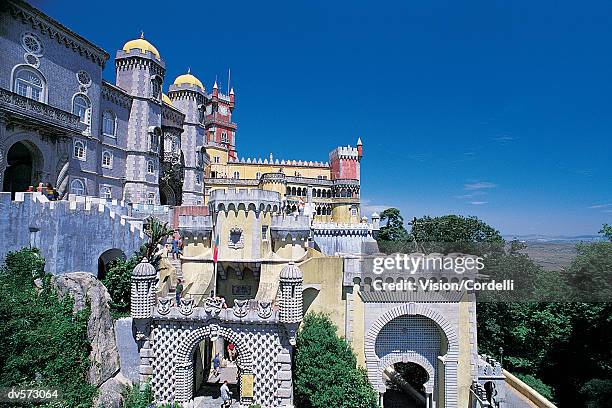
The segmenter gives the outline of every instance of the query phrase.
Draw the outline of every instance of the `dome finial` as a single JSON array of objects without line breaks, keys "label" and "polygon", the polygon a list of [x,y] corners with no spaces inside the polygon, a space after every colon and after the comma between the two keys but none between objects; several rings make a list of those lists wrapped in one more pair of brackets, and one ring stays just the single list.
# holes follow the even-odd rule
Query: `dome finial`
[{"label": "dome finial", "polygon": [[145,31],[141,30],[140,38],[143,39],[144,39],[144,32]]},{"label": "dome finial", "polygon": [[187,73],[190,74],[190,67],[188,67]]}]

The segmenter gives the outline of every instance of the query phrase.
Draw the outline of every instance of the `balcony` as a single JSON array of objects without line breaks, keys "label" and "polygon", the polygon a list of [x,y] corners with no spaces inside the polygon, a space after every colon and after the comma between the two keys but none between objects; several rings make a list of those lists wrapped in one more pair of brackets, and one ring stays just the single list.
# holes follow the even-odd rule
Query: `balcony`
[{"label": "balcony", "polygon": [[206,115],[204,122],[205,126],[212,125],[219,125],[233,130],[237,129],[237,124],[226,120],[220,115],[216,113],[212,113],[214,114]]},{"label": "balcony", "polygon": [[80,122],[79,116],[73,114],[68,112],[20,95],[5,89],[0,88],[0,111],[6,113],[10,120],[30,126],[35,125],[39,126],[43,129],[49,129],[66,133],[80,133],[86,129],[86,125]]}]

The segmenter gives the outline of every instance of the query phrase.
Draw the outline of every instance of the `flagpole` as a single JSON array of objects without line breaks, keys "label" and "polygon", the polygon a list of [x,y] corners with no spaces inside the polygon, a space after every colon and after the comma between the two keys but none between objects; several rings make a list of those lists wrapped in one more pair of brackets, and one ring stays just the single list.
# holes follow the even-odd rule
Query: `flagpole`
[{"label": "flagpole", "polygon": [[213,297],[217,297],[217,263],[215,260],[214,265],[214,274],[213,293]]}]

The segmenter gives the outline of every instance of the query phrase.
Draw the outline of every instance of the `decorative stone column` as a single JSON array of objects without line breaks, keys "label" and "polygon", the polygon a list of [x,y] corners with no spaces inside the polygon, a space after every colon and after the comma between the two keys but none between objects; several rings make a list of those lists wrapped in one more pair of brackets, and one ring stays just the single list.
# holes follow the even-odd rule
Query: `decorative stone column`
[{"label": "decorative stone column", "polygon": [[300,269],[293,262],[289,262],[289,264],[282,269],[280,275],[280,313],[279,318],[280,322],[284,324],[287,330],[289,337],[289,343],[293,346],[296,342],[296,334],[303,317],[303,296],[302,292],[303,280],[303,275]]}]

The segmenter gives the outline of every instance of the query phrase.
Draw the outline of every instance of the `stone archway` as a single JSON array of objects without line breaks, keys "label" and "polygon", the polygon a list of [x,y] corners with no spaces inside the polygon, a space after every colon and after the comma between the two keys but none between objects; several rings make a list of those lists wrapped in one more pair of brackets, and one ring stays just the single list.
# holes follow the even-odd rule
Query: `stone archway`
[{"label": "stone archway", "polygon": [[112,262],[118,259],[126,260],[126,255],[121,249],[113,248],[105,251],[100,254],[98,258],[98,272],[96,276],[98,280],[103,280],[106,276],[111,262]]},{"label": "stone archway", "polygon": [[396,363],[413,363],[423,368],[428,376],[428,380],[423,385],[426,393],[430,395],[433,391],[435,379],[435,369],[427,359],[417,353],[403,353],[400,355],[388,356],[380,360],[379,366],[381,370],[381,375],[386,368]]},{"label": "stone archway", "polygon": [[[376,354],[376,344],[378,336],[385,326],[393,320],[402,316],[423,316],[434,322],[447,339],[446,353],[443,357],[443,367],[437,370],[443,369],[444,378],[443,389],[438,391],[443,393],[447,408],[457,408],[457,365],[459,352],[458,335],[448,320],[440,313],[425,304],[412,302],[399,305],[382,314],[372,325],[367,332],[364,346],[365,350],[366,364],[369,380],[382,396],[387,389],[383,381],[382,372],[387,365],[383,366],[385,362]],[[392,358],[408,358],[412,356],[403,354],[396,355]],[[434,376],[429,375],[435,382],[437,373],[434,368]],[[421,358],[413,357],[422,362]],[[418,361],[412,361],[422,366]]]},{"label": "stone archway", "polygon": [[44,161],[41,151],[32,143],[25,140],[14,142],[6,153],[6,168],[3,175],[3,191],[13,193],[26,191],[29,186],[36,187],[42,180]]},{"label": "stone archway", "polygon": [[229,328],[215,324],[211,324],[194,330],[190,333],[180,346],[177,352],[177,363],[175,375],[176,382],[175,393],[176,402],[188,402],[193,399],[194,367],[193,354],[197,345],[203,340],[208,339],[214,340],[218,337],[222,337],[230,341],[235,344],[238,350],[239,371],[240,377],[244,374],[253,374],[253,364],[252,357],[246,344],[240,335]]}]

